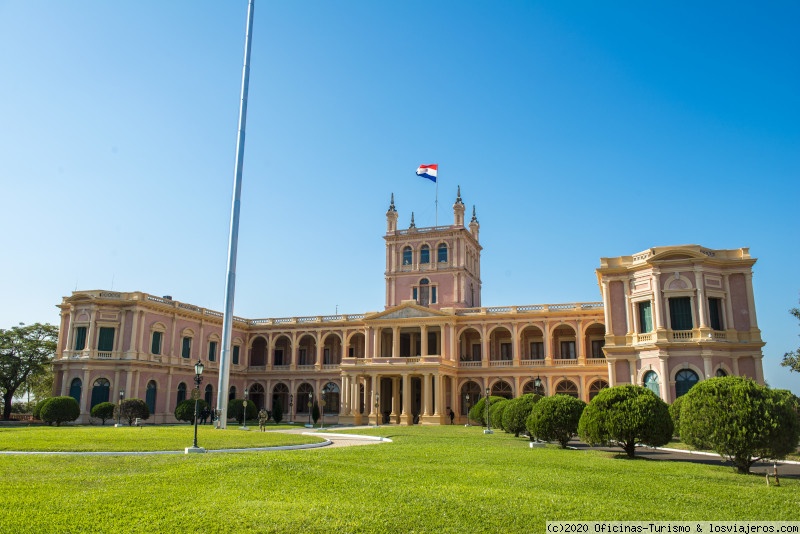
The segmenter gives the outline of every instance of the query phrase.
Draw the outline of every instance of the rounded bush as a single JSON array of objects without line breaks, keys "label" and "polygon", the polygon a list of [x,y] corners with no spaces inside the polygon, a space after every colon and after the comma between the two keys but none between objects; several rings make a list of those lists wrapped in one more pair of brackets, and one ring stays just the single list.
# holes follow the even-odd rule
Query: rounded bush
[{"label": "rounded bush", "polygon": [[751,465],[760,458],[782,458],[796,449],[800,438],[800,425],[797,414],[798,398],[786,390],[772,390],[745,377],[729,376],[704,380],[692,387],[682,402],[680,420],[681,440],[693,447],[713,450],[733,463],[739,473],[748,474]]},{"label": "rounded bush", "polygon": [[489,414],[491,426],[497,429],[505,430],[503,426],[503,414],[510,401],[508,399],[502,398],[503,399],[496,402],[492,402],[489,409]]},{"label": "rounded bush", "polygon": [[680,436],[680,414],[682,406],[683,400],[686,396],[684,395],[674,400],[672,404],[669,406],[669,410],[670,416],[672,420],[674,429],[672,434],[675,436]]},{"label": "rounded bush", "polygon": [[[469,411],[469,419],[476,422],[480,426],[486,426],[486,398],[484,397],[476,402]],[[503,400],[508,400],[503,397],[497,396],[492,396],[490,399],[490,405]]]},{"label": "rounded bush", "polygon": [[[179,421],[183,421],[193,423],[194,421],[195,405],[195,401],[191,399],[187,399],[180,402],[176,407],[174,412],[175,418]],[[198,417],[201,412],[209,406],[204,399],[199,399],[197,402]]]},{"label": "rounded bush", "polygon": [[592,445],[613,443],[619,445],[630,458],[634,457],[636,443],[657,447],[668,443],[673,433],[673,425],[669,413],[668,405],[648,388],[629,384],[602,389],[585,408],[579,421],[578,432],[582,440]]},{"label": "rounded bush", "polygon": [[115,416],[117,415],[116,411],[119,410],[121,419],[128,422],[129,426],[133,424],[134,420],[138,418],[142,420],[145,420],[149,418],[150,414],[149,408],[144,400],[136,398],[130,398],[124,400],[116,407]]},{"label": "rounded bush", "polygon": [[51,399],[49,398],[45,398],[38,401],[33,408],[33,410],[32,414],[34,418],[34,419],[41,420],[41,416],[40,415],[42,406],[48,401]]},{"label": "rounded bush", "polygon": [[509,401],[508,405],[503,412],[502,426],[505,431],[513,434],[517,437],[526,430],[526,422],[534,406],[542,397],[539,394],[528,393]]},{"label": "rounded bush", "polygon": [[60,396],[48,399],[42,406],[40,410],[40,416],[43,421],[50,423],[55,423],[57,427],[63,422],[70,422],[76,420],[80,415],[80,409],[76,400],[70,396]]},{"label": "rounded bush", "polygon": [[273,404],[272,417],[275,423],[280,424],[283,419],[283,407],[280,398],[276,398]]},{"label": "rounded bush", "polygon": [[[238,422],[242,422],[243,408],[243,399],[233,399],[229,401],[228,408],[228,418],[234,419]],[[253,401],[248,400],[247,407],[247,411],[246,415],[248,420],[253,420],[258,418],[258,409]]]},{"label": "rounded bush", "polygon": [[104,425],[106,421],[112,419],[115,413],[116,405],[110,402],[103,402],[96,405],[91,409],[90,413],[91,417],[101,420],[101,424]]},{"label": "rounded bush", "polygon": [[572,437],[577,434],[579,422],[586,405],[582,400],[566,395],[557,395],[543,398],[533,405],[532,410],[526,422],[526,426],[531,438],[535,437],[545,441],[556,441],[560,444],[561,448],[565,448]]}]

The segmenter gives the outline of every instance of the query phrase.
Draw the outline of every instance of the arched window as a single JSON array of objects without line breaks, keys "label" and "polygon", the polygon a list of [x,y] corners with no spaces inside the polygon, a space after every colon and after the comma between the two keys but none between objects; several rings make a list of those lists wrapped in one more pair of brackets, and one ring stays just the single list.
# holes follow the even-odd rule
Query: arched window
[{"label": "arched window", "polygon": [[69,395],[74,398],[79,405],[80,405],[82,386],[82,382],[80,378],[74,378],[71,382],[70,388]]},{"label": "arched window", "polygon": [[647,387],[652,391],[658,396],[660,397],[660,392],[659,381],[657,373],[653,371],[648,371],[643,378],[644,386]]},{"label": "arched window", "polygon": [[309,410],[308,403],[313,401],[313,387],[307,383],[303,383],[298,387],[295,401],[296,409],[296,413],[300,413],[307,414]]},{"label": "arched window", "polygon": [[282,383],[278,383],[273,387],[272,396],[272,411],[275,411],[276,404],[279,400],[283,414],[287,414],[288,416],[287,420],[291,422],[293,414],[293,399],[290,395],[288,386]]},{"label": "arched window", "polygon": [[609,387],[609,383],[604,380],[600,379],[595,381],[590,385],[589,392],[589,400],[593,399],[601,390]]},{"label": "arched window", "polygon": [[677,372],[675,380],[676,394],[676,398],[681,396],[688,392],[699,380],[698,375],[690,369],[684,369]]},{"label": "arched window", "polygon": [[178,385],[176,403],[177,404],[186,400],[187,396],[187,385],[182,382]]},{"label": "arched window", "polygon": [[440,263],[444,263],[448,262],[448,249],[447,244],[441,243],[438,247],[438,254],[437,261]]},{"label": "arched window", "polygon": [[718,368],[715,374],[716,377],[724,377],[728,376],[726,371],[721,367],[719,368]]},{"label": "arched window", "polygon": [[427,306],[433,303],[434,305],[437,301],[437,297],[436,286],[432,286],[427,278],[424,278],[419,281],[419,286],[413,288],[412,295],[413,299],[421,306]]},{"label": "arched window", "polygon": [[569,380],[563,380],[555,387],[555,393],[557,394],[568,395],[577,398],[579,398],[578,388],[576,384]]},{"label": "arched window", "polygon": [[210,407],[212,406],[213,394],[213,388],[211,384],[208,384],[205,388],[205,397],[204,397],[206,402],[209,406]]},{"label": "arched window", "polygon": [[250,353],[250,359],[249,366],[262,366],[266,365],[267,343],[266,339],[264,337],[258,336],[253,341]]},{"label": "arched window", "polygon": [[423,245],[420,250],[420,263],[422,264],[426,264],[430,263],[430,249],[428,245]]},{"label": "arched window", "polygon": [[403,265],[411,265],[413,261],[413,259],[412,250],[410,246],[408,246],[403,249],[403,257],[402,261]]},{"label": "arched window", "polygon": [[513,399],[513,394],[511,386],[508,382],[502,380],[497,382],[492,386],[491,393],[492,396],[500,396],[509,399]]},{"label": "arched window", "polygon": [[334,382],[328,382],[323,388],[322,390],[325,402],[324,410],[326,414],[338,414],[340,405],[340,393],[339,388]]},{"label": "arched window", "polygon": [[96,405],[103,402],[108,402],[110,398],[110,381],[104,378],[98,378],[93,385],[90,410]]},{"label": "arched window", "polygon": [[259,410],[264,408],[265,394],[264,388],[261,384],[255,383],[250,386],[248,393],[248,396],[251,402],[253,402]]},{"label": "arched window", "polygon": [[157,386],[155,381],[152,380],[147,383],[146,390],[146,397],[145,401],[151,414],[155,413],[156,406],[156,402]]},{"label": "arched window", "polygon": [[467,415],[469,410],[475,405],[482,396],[482,391],[480,386],[476,382],[470,381],[461,386],[461,406],[460,415]]}]

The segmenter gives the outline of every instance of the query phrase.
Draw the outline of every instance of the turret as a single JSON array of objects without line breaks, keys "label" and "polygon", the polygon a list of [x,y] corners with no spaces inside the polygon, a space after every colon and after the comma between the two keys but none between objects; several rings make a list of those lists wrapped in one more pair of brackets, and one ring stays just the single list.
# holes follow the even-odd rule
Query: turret
[{"label": "turret", "polygon": [[391,197],[390,205],[386,214],[387,220],[387,234],[391,234],[397,231],[397,227],[398,213],[397,213],[394,202],[394,196],[392,192]]},{"label": "turret", "polygon": [[471,221],[469,225],[470,231],[476,241],[479,241],[479,230],[480,226],[476,216],[475,206],[473,205],[472,217]]},{"label": "turret", "polygon": [[458,187],[457,198],[453,206],[454,216],[454,225],[457,227],[464,227],[464,221],[465,207],[462,200],[460,192],[460,184]]}]

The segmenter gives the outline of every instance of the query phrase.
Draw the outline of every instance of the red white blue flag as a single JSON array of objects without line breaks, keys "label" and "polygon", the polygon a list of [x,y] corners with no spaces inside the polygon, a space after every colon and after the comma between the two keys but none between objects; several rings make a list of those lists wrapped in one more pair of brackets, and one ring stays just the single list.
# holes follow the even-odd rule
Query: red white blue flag
[{"label": "red white blue flag", "polygon": [[426,165],[420,165],[416,172],[417,176],[423,177],[428,179],[434,182],[437,182],[438,164],[428,164]]}]

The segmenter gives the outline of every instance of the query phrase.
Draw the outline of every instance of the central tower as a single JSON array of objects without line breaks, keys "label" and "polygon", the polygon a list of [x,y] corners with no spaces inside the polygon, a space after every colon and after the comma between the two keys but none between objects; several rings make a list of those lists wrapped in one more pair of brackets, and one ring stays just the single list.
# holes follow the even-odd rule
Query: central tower
[{"label": "central tower", "polygon": [[482,248],[479,242],[479,226],[474,207],[468,230],[464,225],[465,206],[461,198],[459,185],[456,201],[453,206],[454,220],[453,225],[422,228],[416,228],[412,211],[409,229],[399,230],[397,226],[398,214],[395,207],[393,193],[387,214],[386,251],[386,308],[394,307],[409,299],[419,305],[435,309],[450,307],[460,308],[481,306],[480,258]]}]

